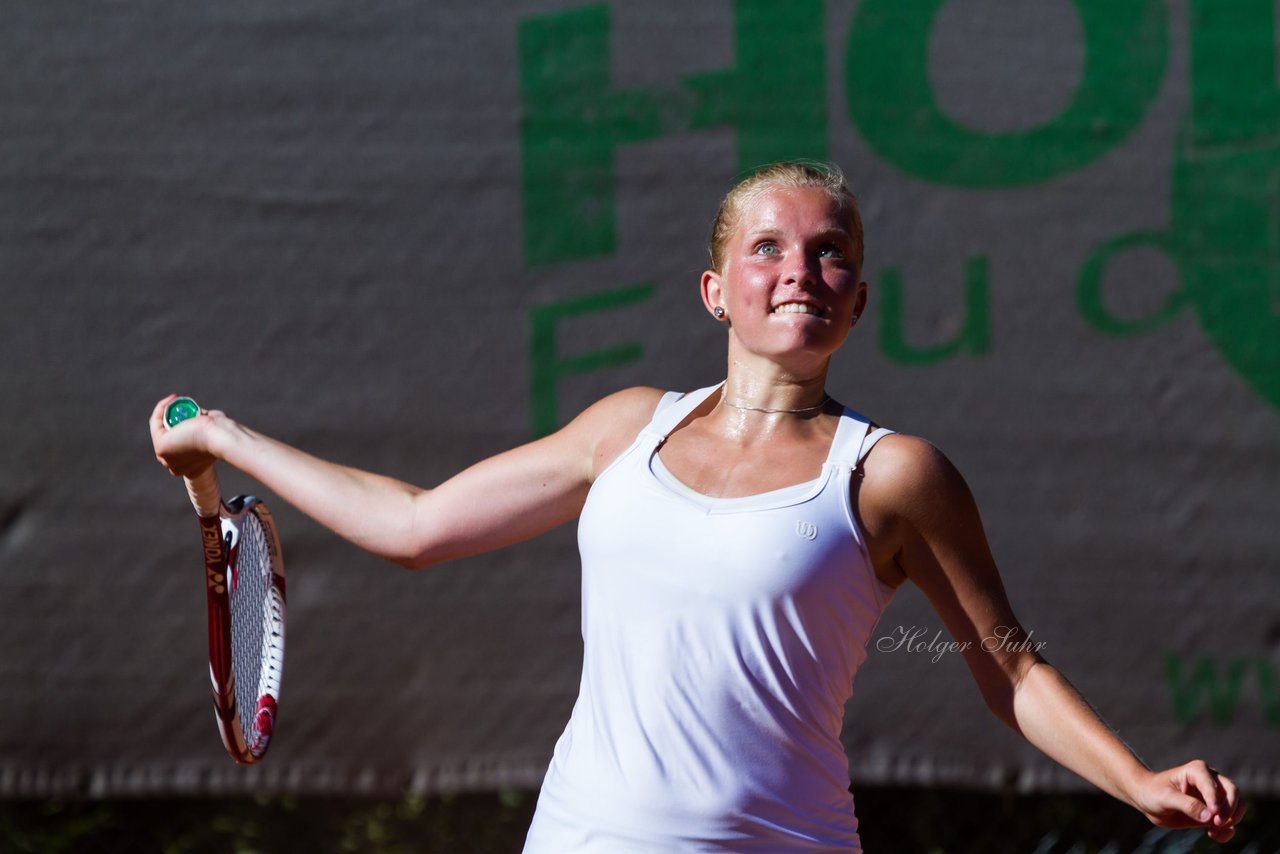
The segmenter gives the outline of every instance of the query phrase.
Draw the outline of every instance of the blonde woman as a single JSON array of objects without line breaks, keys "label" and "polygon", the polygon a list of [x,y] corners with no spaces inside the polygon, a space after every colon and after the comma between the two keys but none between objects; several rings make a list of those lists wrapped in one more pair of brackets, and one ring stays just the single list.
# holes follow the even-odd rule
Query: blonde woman
[{"label": "blonde woman", "polygon": [[[831,398],[825,389],[830,359],[856,325],[868,297],[862,278],[863,234],[856,204],[837,169],[781,163],[750,175],[727,194],[713,228],[710,266],[699,283],[705,309],[727,332],[726,380],[686,394],[636,387],[603,398],[553,435],[482,461],[431,490],[328,463],[258,434],[216,410],[166,432],[158,403],[150,424],[157,457],[172,473],[191,475],[219,460],[240,469],[332,530],[377,555],[415,569],[512,544],[578,517],[583,573],[584,666],[580,695],[550,762],[525,852],[861,851],[845,756],[839,737],[844,706],[875,623],[899,586],[910,581],[922,589],[964,654],[990,710],[1048,755],[1164,827],[1202,827],[1217,841],[1229,840],[1245,808],[1232,781],[1200,761],[1152,772],[1109,730],[1065,678],[1032,649],[1008,602],[971,494],[958,471],[928,442],[881,428]],[[1009,640],[990,651],[979,641],[999,631]]]}]

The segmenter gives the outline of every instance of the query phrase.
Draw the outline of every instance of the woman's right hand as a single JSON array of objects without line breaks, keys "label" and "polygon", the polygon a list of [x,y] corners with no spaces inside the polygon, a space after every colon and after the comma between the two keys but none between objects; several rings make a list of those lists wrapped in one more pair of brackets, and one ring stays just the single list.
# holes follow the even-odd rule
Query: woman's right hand
[{"label": "woman's right hand", "polygon": [[167,406],[180,395],[170,394],[158,402],[151,415],[149,422],[150,431],[156,458],[173,476],[193,477],[209,469],[217,459],[213,449],[215,433],[230,421],[224,413],[216,411],[208,412],[201,410],[200,414],[169,429],[164,422],[164,413]]}]

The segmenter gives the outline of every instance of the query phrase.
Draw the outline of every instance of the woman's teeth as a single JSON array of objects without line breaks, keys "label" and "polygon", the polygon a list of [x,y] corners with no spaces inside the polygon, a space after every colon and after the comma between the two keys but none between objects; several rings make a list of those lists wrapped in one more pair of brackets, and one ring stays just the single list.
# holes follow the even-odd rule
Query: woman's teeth
[{"label": "woman's teeth", "polygon": [[821,310],[815,306],[798,303],[785,303],[774,308],[774,313],[802,313],[817,316],[821,316]]}]

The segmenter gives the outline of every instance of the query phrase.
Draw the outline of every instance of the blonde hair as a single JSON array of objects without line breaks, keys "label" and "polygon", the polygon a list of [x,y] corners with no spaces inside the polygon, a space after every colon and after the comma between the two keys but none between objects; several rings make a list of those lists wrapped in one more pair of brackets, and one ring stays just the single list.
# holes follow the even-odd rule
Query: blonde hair
[{"label": "blonde hair", "polygon": [[725,249],[733,233],[738,226],[743,207],[767,190],[775,188],[817,188],[826,191],[847,213],[854,244],[854,260],[861,271],[864,256],[863,228],[855,197],[847,186],[843,173],[835,164],[803,161],[774,163],[757,169],[741,180],[728,192],[721,204],[713,225],[709,248],[712,269],[721,273]]}]

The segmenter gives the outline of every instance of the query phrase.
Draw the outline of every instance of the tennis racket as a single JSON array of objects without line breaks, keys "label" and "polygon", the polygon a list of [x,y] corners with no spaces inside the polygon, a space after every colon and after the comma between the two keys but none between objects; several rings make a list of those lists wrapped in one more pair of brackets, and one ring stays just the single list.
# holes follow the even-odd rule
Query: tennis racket
[{"label": "tennis racket", "polygon": [[[285,586],[282,554],[274,521],[265,504],[251,496],[239,496],[225,504],[221,499],[217,478],[212,468],[195,478],[183,478],[199,518],[208,601],[208,633],[210,670],[218,728],[226,749],[236,762],[249,765],[262,759],[270,743],[276,719],[284,652],[285,618]],[[169,429],[200,413],[200,407],[191,398],[179,397],[166,406],[163,421]]]}]

